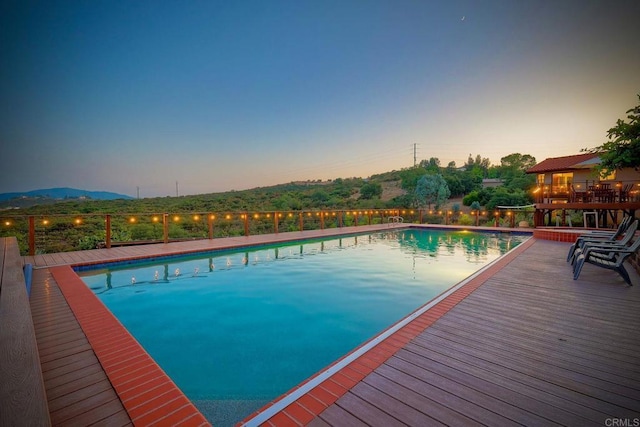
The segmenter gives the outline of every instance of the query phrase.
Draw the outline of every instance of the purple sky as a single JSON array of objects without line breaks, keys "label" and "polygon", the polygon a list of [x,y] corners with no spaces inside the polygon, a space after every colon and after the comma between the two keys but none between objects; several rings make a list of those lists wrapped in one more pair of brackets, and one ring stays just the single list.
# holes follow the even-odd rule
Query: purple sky
[{"label": "purple sky", "polygon": [[438,157],[443,165],[453,161],[462,166],[469,154],[489,157],[494,164],[510,153],[532,154],[536,159],[573,154],[606,141],[606,131],[634,105],[640,92],[640,0],[441,1],[369,0],[217,1],[159,1],[8,1],[0,5],[0,193],[62,186],[118,192],[141,197],[174,195],[176,180],[183,195],[242,189],[300,180],[364,176],[413,165],[413,144],[417,144],[418,160]]}]

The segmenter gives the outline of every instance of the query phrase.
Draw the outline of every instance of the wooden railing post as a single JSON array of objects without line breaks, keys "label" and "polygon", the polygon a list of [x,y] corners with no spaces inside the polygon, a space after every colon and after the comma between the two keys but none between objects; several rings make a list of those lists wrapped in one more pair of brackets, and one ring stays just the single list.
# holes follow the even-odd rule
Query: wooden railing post
[{"label": "wooden railing post", "polygon": [[111,248],[111,215],[107,214],[106,216],[105,214],[105,247],[107,248]]},{"label": "wooden railing post", "polygon": [[244,215],[244,228],[245,236],[249,236],[249,217],[248,212],[245,212]]},{"label": "wooden railing post", "polygon": [[354,211],[354,224],[357,228],[358,224],[358,212],[356,211]]},{"label": "wooden railing post", "polygon": [[304,230],[303,219],[303,212],[300,212],[299,215],[299,230],[302,231]]},{"label": "wooden railing post", "polygon": [[324,211],[321,211],[320,214],[320,222],[321,230],[325,229],[324,228]]},{"label": "wooden railing post", "polygon": [[343,226],[343,217],[344,211],[339,211],[338,214],[338,224],[339,228],[342,228]]},{"label": "wooden railing post", "polygon": [[274,212],[274,232],[277,234],[279,231],[279,212]]},{"label": "wooden railing post", "polygon": [[35,253],[35,220],[34,216],[29,216],[28,219],[29,234],[28,235],[29,255],[34,257]]},{"label": "wooden railing post", "polygon": [[213,239],[214,235],[213,224],[214,216],[213,214],[209,214],[208,217],[208,235],[210,240]]},{"label": "wooden railing post", "polygon": [[166,245],[169,241],[169,231],[168,214],[164,212],[163,217],[163,240]]}]

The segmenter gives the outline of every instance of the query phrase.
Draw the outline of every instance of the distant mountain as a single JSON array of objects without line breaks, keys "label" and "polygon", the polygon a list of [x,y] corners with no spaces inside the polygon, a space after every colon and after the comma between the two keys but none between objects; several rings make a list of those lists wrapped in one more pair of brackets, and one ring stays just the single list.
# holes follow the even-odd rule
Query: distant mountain
[{"label": "distant mountain", "polygon": [[31,199],[35,198],[61,200],[62,199],[77,199],[84,198],[96,200],[132,199],[133,197],[117,193],[102,191],[90,191],[71,188],[51,188],[49,189],[42,189],[25,192],[5,193],[0,193],[0,201],[4,201],[14,199],[22,199],[27,198]]}]

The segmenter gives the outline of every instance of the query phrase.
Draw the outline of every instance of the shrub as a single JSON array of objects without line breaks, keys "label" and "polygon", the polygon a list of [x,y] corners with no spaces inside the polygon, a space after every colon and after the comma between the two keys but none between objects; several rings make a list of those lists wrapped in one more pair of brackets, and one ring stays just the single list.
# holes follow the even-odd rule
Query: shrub
[{"label": "shrub", "polygon": [[464,225],[467,226],[472,225],[475,223],[475,219],[470,216],[471,215],[465,214],[464,213],[459,216],[458,222],[460,225]]}]

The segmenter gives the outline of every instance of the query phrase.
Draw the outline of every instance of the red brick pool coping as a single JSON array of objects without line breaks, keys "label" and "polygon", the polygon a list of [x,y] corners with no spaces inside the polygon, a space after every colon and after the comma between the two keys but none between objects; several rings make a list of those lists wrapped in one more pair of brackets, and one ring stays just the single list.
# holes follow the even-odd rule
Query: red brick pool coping
[{"label": "red brick pool coping", "polygon": [[50,267],[50,271],[67,301],[85,334],[113,387],[122,402],[135,426],[159,425],[182,426],[209,426],[210,424],[191,402],[123,326],[83,282],[70,266]]},{"label": "red brick pool coping", "polygon": [[[380,366],[388,359],[474,291],[497,272],[503,268],[534,243],[534,239],[528,239],[442,300],[344,367],[263,422],[256,423],[254,419],[274,405],[318,376],[320,372],[243,420],[239,425],[288,426],[306,425],[368,375]],[[321,372],[339,363],[350,355],[346,355]],[[355,349],[351,354],[359,349]]]}]

